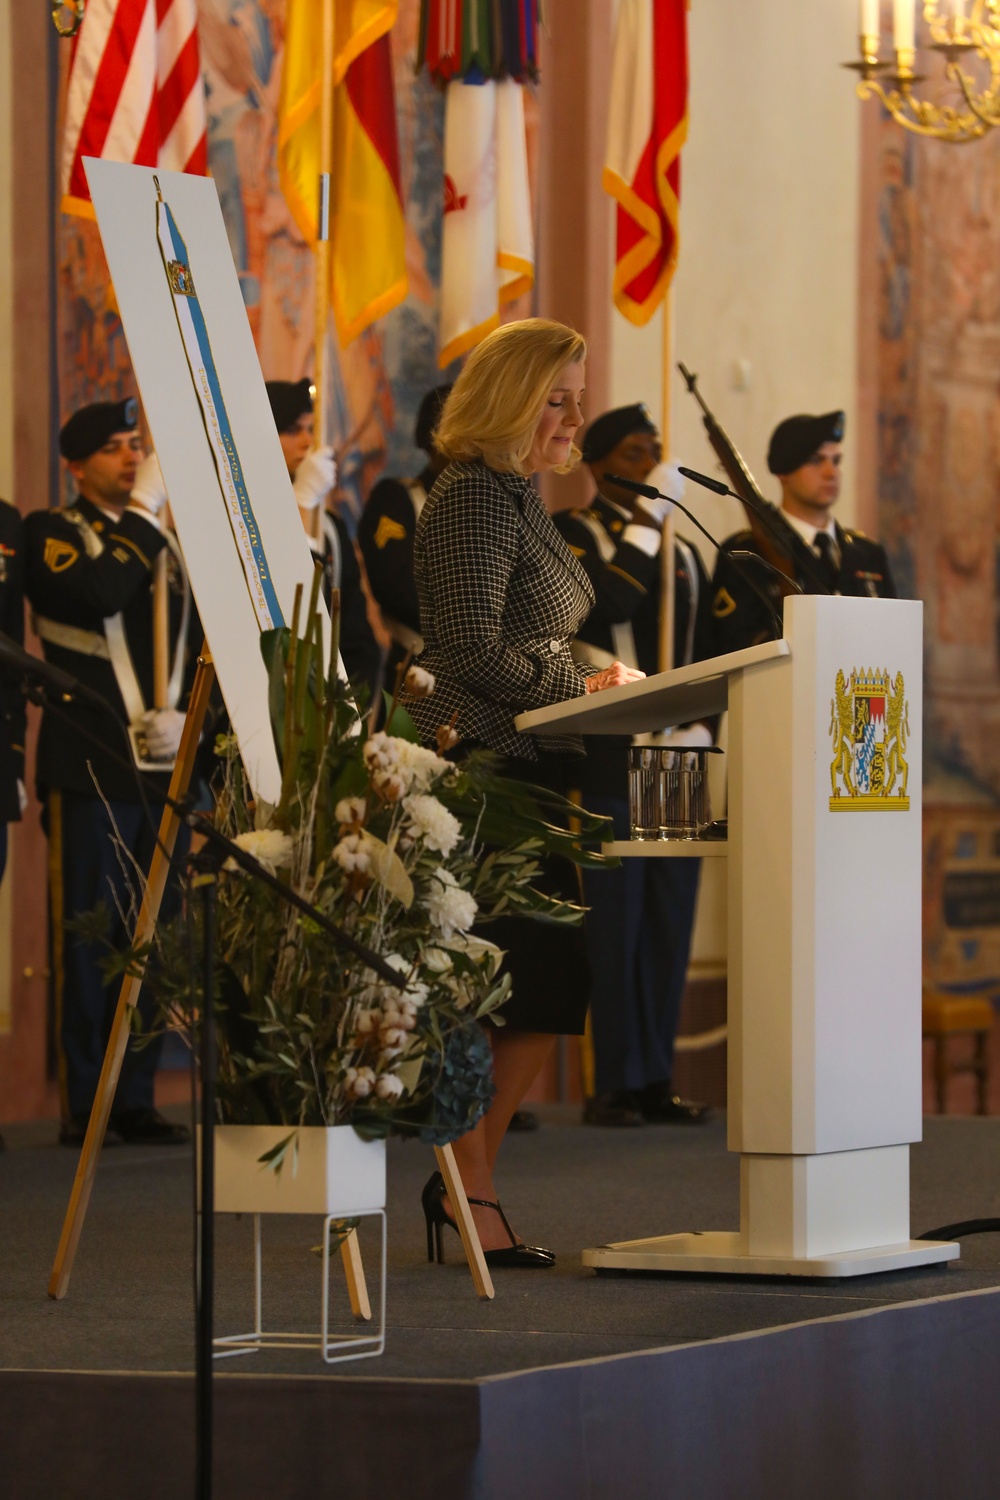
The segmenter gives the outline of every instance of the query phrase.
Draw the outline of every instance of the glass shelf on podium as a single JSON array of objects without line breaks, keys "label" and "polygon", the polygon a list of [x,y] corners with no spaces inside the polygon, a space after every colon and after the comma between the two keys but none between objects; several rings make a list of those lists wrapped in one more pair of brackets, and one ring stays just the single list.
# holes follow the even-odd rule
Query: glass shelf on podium
[{"label": "glass shelf on podium", "polygon": [[666,857],[679,858],[721,857],[727,855],[729,841],[720,839],[665,839],[661,840],[635,839],[608,842],[602,845],[602,851],[609,855],[621,858],[647,857],[660,858]]}]

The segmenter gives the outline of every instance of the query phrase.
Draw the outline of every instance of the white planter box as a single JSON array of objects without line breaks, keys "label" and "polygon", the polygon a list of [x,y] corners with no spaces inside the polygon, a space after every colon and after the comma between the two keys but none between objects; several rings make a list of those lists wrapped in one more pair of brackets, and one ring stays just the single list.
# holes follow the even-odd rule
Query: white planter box
[{"label": "white planter box", "polygon": [[276,1213],[283,1214],[304,1213],[350,1215],[384,1208],[386,1200],[386,1141],[364,1141],[351,1126],[298,1128],[296,1142],[290,1147],[278,1172],[259,1159],[288,1137],[293,1126],[215,1126],[215,1211],[253,1214]]},{"label": "white planter box", "polygon": [[[254,1256],[254,1328],[248,1333],[215,1338],[216,1357],[256,1352],[264,1348],[320,1349],[326,1363],[380,1355],[384,1351],[386,1275],[386,1142],[363,1140],[351,1126],[299,1128],[278,1172],[259,1159],[288,1137],[293,1127],[216,1125],[214,1132],[215,1178],[214,1211],[253,1216]],[[263,1330],[263,1277],[261,1218],[265,1214],[313,1214],[323,1216],[320,1334]],[[377,1324],[371,1333],[330,1337],[330,1296],[331,1226],[341,1219],[353,1220],[368,1215],[379,1218],[381,1245]],[[352,1233],[353,1254],[342,1248],[346,1269],[360,1290],[360,1303],[355,1304],[355,1315],[367,1320],[371,1315],[356,1237]],[[197,1152],[200,1200],[200,1129]]]}]

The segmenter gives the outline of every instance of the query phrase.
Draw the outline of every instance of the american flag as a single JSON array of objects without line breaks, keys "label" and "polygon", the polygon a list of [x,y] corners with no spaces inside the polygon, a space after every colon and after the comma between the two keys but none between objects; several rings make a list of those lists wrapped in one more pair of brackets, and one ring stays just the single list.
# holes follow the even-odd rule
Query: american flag
[{"label": "american flag", "polygon": [[199,58],[196,0],[89,0],[81,28],[75,38],[68,79],[62,169],[63,206],[66,211],[93,214],[82,159],[89,156],[203,175],[207,169],[206,108]]}]

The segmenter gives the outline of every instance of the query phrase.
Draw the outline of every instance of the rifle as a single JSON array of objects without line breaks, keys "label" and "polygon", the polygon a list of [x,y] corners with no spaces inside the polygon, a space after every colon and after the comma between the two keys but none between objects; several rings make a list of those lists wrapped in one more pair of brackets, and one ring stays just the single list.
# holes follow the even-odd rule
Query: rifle
[{"label": "rifle", "polygon": [[743,458],[716,419],[697,388],[697,377],[680,361],[678,367],[690,392],[700,406],[708,439],[726,474],[731,488],[744,505],[753,538],[762,555],[790,583],[781,589],[783,597],[792,591],[797,572],[811,587],[806,591],[827,594],[830,589],[819,568],[817,560],[801,536],[789,523],[780,509],[761,494]]}]

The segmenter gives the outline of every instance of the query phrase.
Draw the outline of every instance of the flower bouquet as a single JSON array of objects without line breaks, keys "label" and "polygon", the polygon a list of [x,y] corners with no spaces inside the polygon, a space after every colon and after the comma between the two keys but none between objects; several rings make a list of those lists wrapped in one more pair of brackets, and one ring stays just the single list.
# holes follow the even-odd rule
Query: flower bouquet
[{"label": "flower bouquet", "polygon": [[[217,828],[400,975],[399,988],[388,984],[326,931],[234,864],[221,872],[216,902],[216,1017],[220,1059],[217,1092],[220,1123],[302,1126],[352,1124],[364,1134],[413,1133],[439,1146],[473,1127],[492,1099],[491,1053],[483,1020],[500,1023],[511,979],[502,972],[503,952],[484,935],[492,918],[523,912],[544,921],[578,923],[583,908],[549,897],[535,887],[541,856],[558,852],[578,863],[598,863],[607,821],[581,812],[552,793],[500,777],[489,754],[474,753],[457,766],[443,756],[456,742],[453,724],[440,727],[437,753],[423,746],[399,699],[402,673],[382,731],[369,735],[349,686],[337,676],[336,608],[330,659],[325,661],[315,591],[299,638],[300,597],[290,627],[264,633],[260,644],[269,674],[270,714],[283,777],[278,805],[254,803],[233,737],[216,742],[221,768],[214,820]],[[196,1020],[188,962],[199,912],[189,900],[186,915],[160,933],[147,977],[168,1024],[192,1036]],[[431,675],[411,667],[405,688],[412,696],[433,693]]]}]

